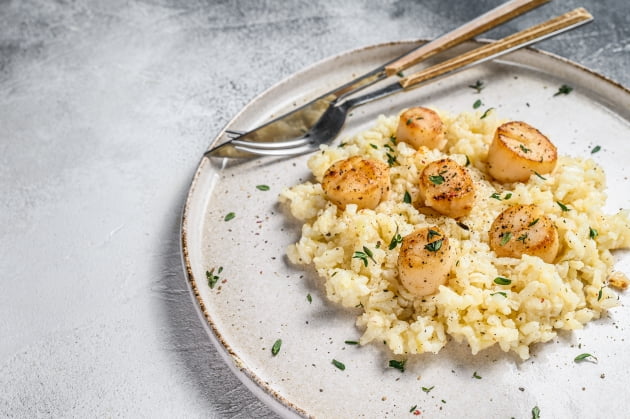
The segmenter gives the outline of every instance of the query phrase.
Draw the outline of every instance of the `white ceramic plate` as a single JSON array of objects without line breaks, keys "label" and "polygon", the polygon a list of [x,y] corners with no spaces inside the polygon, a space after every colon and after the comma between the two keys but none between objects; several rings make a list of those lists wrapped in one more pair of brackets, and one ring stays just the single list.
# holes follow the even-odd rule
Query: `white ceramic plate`
[{"label": "white ceramic plate", "polygon": [[[496,348],[472,356],[467,345],[451,342],[437,355],[410,356],[404,374],[387,366],[392,356],[385,348],[374,344],[360,347],[343,344],[345,340],[357,340],[361,333],[354,325],[356,313],[327,302],[321,282],[313,272],[289,265],[284,255],[286,247],[297,239],[301,228],[276,202],[282,188],[309,179],[305,156],[289,159],[262,159],[244,162],[202,159],[189,191],[182,223],[183,254],[192,293],[204,324],[228,363],[247,386],[283,416],[342,417],[406,417],[415,405],[423,417],[531,417],[532,407],[538,406],[543,417],[618,417],[630,407],[630,401],[624,396],[630,379],[630,356],[625,339],[630,318],[627,295],[621,295],[623,305],[580,331],[563,334],[550,343],[533,346],[531,359],[525,362]],[[557,144],[560,154],[591,156],[591,149],[598,144],[602,149],[592,157],[606,169],[610,196],[605,208],[610,213],[630,206],[629,160],[630,156],[630,91],[565,59],[529,49],[513,53],[501,60],[479,66],[415,90],[355,110],[338,139],[369,127],[379,113],[392,114],[415,104],[430,105],[453,113],[470,110],[478,98],[504,118],[524,120],[542,130]],[[249,129],[413,48],[413,42],[372,46],[330,58],[286,79],[249,103],[225,129]],[[618,269],[630,273],[630,253],[616,252]],[[209,288],[205,271],[224,267],[214,289]],[[596,355],[599,363],[574,363],[573,358],[584,351]],[[575,88],[569,95],[553,96],[563,83]],[[467,86],[483,79],[486,86],[480,94]],[[271,346],[279,338],[283,343],[278,356],[271,356]],[[333,358],[346,364],[343,372],[331,364]],[[270,187],[269,192],[256,189],[262,183]],[[223,221],[230,211],[236,214],[231,221]],[[421,388],[434,388],[428,393]]]}]

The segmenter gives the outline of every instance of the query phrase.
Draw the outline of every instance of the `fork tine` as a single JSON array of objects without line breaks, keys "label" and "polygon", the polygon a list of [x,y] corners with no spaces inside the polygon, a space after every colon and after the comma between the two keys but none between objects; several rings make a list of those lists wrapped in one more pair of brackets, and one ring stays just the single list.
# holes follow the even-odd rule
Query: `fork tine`
[{"label": "fork tine", "polygon": [[264,150],[276,150],[292,148],[296,148],[300,146],[309,144],[310,140],[306,137],[298,139],[272,143],[274,142],[257,142],[242,140],[235,139],[231,141],[233,145],[239,148],[244,147],[249,149]]},{"label": "fork tine", "polygon": [[238,137],[243,135],[247,132],[243,131],[237,130],[225,130],[225,132],[230,140],[232,140],[238,138]]},{"label": "fork tine", "polygon": [[261,156],[295,156],[312,152],[317,148],[307,142],[305,145],[297,147],[287,148],[281,148],[269,149],[249,147],[250,143],[248,146],[234,145],[234,147],[236,150],[250,153]]}]

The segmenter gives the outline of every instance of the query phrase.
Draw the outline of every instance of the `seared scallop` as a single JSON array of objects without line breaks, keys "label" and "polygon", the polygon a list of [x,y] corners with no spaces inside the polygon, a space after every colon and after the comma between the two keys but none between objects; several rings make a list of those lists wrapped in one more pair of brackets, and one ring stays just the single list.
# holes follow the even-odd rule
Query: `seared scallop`
[{"label": "seared scallop", "polygon": [[359,209],[373,209],[388,195],[390,188],[389,168],[385,163],[378,160],[361,158],[360,156],[354,156],[347,159],[335,162],[324,174],[322,185],[324,191],[329,200],[342,209],[349,204],[356,204]]},{"label": "seared scallop", "polygon": [[432,208],[442,214],[453,218],[457,218],[469,214],[472,208],[474,202],[475,190],[472,179],[467,169],[451,159],[443,159],[429,163],[425,167],[420,176],[419,186],[420,198],[424,201],[424,205]]},{"label": "seared scallop", "polygon": [[407,143],[416,149],[425,146],[431,149],[443,149],[447,142],[443,123],[438,114],[434,111],[430,109],[422,107],[415,107],[409,109],[401,114],[399,120],[396,135],[396,139]]},{"label": "seared scallop", "polygon": [[438,227],[434,226],[416,230],[403,238],[397,263],[401,283],[409,292],[418,297],[434,294],[440,286],[447,282],[455,256],[448,239]]},{"label": "seared scallop", "polygon": [[535,128],[523,122],[515,121],[498,126],[488,152],[487,163],[488,173],[499,182],[526,182],[533,173],[543,174],[550,173],[555,167],[557,160],[557,149],[546,136]]},{"label": "seared scallop", "polygon": [[492,224],[489,234],[490,247],[498,257],[506,257],[519,258],[524,254],[539,257],[547,263],[553,263],[559,250],[559,242],[557,230],[550,218],[543,214],[541,210],[535,205],[516,205],[508,208],[501,213]]}]

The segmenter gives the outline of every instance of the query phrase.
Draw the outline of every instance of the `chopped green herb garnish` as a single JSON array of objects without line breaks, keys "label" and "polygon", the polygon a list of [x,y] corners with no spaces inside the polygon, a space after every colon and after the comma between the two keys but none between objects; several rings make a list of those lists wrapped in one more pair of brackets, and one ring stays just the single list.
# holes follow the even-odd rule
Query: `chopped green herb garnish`
[{"label": "chopped green herb garnish", "polygon": [[466,155],[466,160],[465,165],[466,167],[470,165],[470,161],[468,155]]},{"label": "chopped green herb garnish", "polygon": [[540,408],[539,410],[538,406],[534,406],[534,408],[532,408],[532,419],[540,419]]},{"label": "chopped green herb garnish", "polygon": [[427,244],[427,245],[424,246],[425,249],[432,252],[437,252],[441,248],[443,241],[443,239],[439,239],[435,241]]},{"label": "chopped green herb garnish", "polygon": [[398,369],[399,371],[404,372],[405,368],[406,360],[400,360],[402,361],[394,360],[390,360],[389,363],[389,367],[392,368]]},{"label": "chopped green herb garnish", "polygon": [[589,228],[589,236],[591,239],[595,239],[598,235],[598,231],[597,230],[590,227]]},{"label": "chopped green herb garnish", "polygon": [[409,411],[410,413],[414,411],[415,409],[416,411],[417,405],[414,405],[414,407],[413,405]]},{"label": "chopped green herb garnish", "polygon": [[441,234],[435,230],[429,229],[428,231],[427,240],[431,240],[433,237],[437,236],[441,236]]},{"label": "chopped green herb garnish", "polygon": [[482,105],[482,101],[479,99],[475,101],[473,105],[473,109],[477,109]]},{"label": "chopped green herb garnish", "polygon": [[501,238],[500,245],[503,246],[508,243],[512,236],[512,233],[510,232],[505,232],[500,235]]},{"label": "chopped green herb garnish", "polygon": [[536,219],[529,223],[528,226],[529,227],[533,226],[538,223],[539,219],[540,218],[536,218]]},{"label": "chopped green herb garnish", "polygon": [[512,281],[510,279],[503,277],[499,277],[501,276],[494,278],[494,283],[498,284],[499,285],[507,285],[511,284]]},{"label": "chopped green herb garnish", "polygon": [[338,361],[335,359],[333,359],[332,362],[333,365],[339,369],[343,371],[344,369],[345,371],[345,366],[342,362]]},{"label": "chopped green herb garnish", "polygon": [[479,94],[484,87],[485,89],[484,82],[480,80],[477,80],[475,84],[471,85],[468,86],[468,87],[476,90],[478,94]]},{"label": "chopped green herb garnish", "polygon": [[543,180],[546,180],[546,178],[542,176],[542,175],[535,171],[532,172],[538,177]]},{"label": "chopped green herb garnish", "polygon": [[348,340],[347,340],[343,343],[350,345],[358,345],[359,343],[358,341]]},{"label": "chopped green herb garnish", "polygon": [[312,297],[310,293],[308,293],[306,297],[307,301],[310,303],[312,303]]},{"label": "chopped green herb garnish", "polygon": [[603,286],[598,292],[598,296],[597,301],[600,301],[602,297],[603,293]]},{"label": "chopped green herb garnish", "polygon": [[258,185],[255,187],[259,190],[264,191],[269,191],[270,189],[271,188],[267,185],[261,184],[262,185]]},{"label": "chopped green herb garnish", "polygon": [[476,371],[475,371],[472,376],[473,378],[477,379],[481,379],[482,377],[478,375]]},{"label": "chopped green herb garnish", "polygon": [[393,135],[391,135],[389,139],[395,146],[397,144],[397,140],[395,136]]},{"label": "chopped green herb garnish", "polygon": [[588,353],[584,353],[579,355],[574,358],[574,362],[581,362],[587,360],[591,361],[592,362],[596,362],[597,360],[598,359],[594,356]]},{"label": "chopped green herb garnish", "polygon": [[430,386],[432,387],[422,387],[422,391],[428,394],[432,389],[434,389],[435,386]]},{"label": "chopped green herb garnish", "polygon": [[363,249],[364,251],[367,255],[369,257],[373,260],[372,261],[376,263],[376,261],[372,258],[373,256],[373,254],[371,250],[365,246],[363,246]]},{"label": "chopped green herb garnish", "polygon": [[[208,282],[209,286],[212,290],[220,278],[219,277],[219,276],[214,274],[214,269],[213,267],[210,271],[206,271],[206,275]],[[222,267],[220,267],[218,271],[219,275],[221,273],[222,269]]]},{"label": "chopped green herb garnish", "polygon": [[556,202],[560,207],[562,211],[563,212],[567,212],[571,210],[564,204],[559,201],[556,201]]},{"label": "chopped green herb garnish", "polygon": [[403,202],[409,204],[411,204],[412,201],[411,196],[408,191],[405,191],[404,197],[403,198]]},{"label": "chopped green herb garnish", "polygon": [[493,193],[490,197],[494,199],[496,199],[500,201],[501,199],[500,194],[496,192],[494,193]]},{"label": "chopped green herb garnish", "polygon": [[338,146],[338,148],[342,148],[346,146],[347,144],[345,142],[341,142]]},{"label": "chopped green herb garnish", "polygon": [[277,339],[274,343],[271,349],[271,352],[273,356],[276,356],[279,352],[282,344],[282,340],[281,339]]},{"label": "chopped green herb garnish", "polygon": [[369,266],[368,265],[368,258],[372,260],[375,264],[377,262],[373,259],[373,255],[372,251],[365,246],[363,246],[363,252],[359,251],[355,251],[353,258],[361,259],[363,262],[365,267]]},{"label": "chopped green herb garnish", "polygon": [[226,221],[226,222],[231,220],[236,217],[234,212],[230,212],[224,216],[224,221]]},{"label": "chopped green herb garnish", "polygon": [[503,199],[506,200],[510,199],[512,197],[512,193],[510,192],[506,193],[506,194]]},{"label": "chopped green herb garnish", "polygon": [[433,184],[438,185],[442,184],[445,180],[443,176],[440,174],[438,175],[431,175],[430,174],[429,179]]},{"label": "chopped green herb garnish", "polygon": [[404,78],[404,75],[402,71],[400,71],[396,73],[397,76],[402,78],[403,76]]},{"label": "chopped green herb garnish", "polygon": [[406,125],[410,125],[413,121],[413,118],[408,118],[406,122]]},{"label": "chopped green herb garnish", "polygon": [[387,162],[389,166],[390,167],[394,166],[397,162],[397,157],[389,153],[386,153],[387,158]]},{"label": "chopped green herb garnish", "polygon": [[394,149],[388,144],[384,144],[383,146],[388,150],[392,152],[394,152]]},{"label": "chopped green herb garnish", "polygon": [[553,96],[557,96],[562,94],[567,95],[574,89],[568,85],[564,84],[560,86],[558,90]]},{"label": "chopped green herb garnish", "polygon": [[440,401],[445,404],[446,404],[446,401],[443,399]]},{"label": "chopped green herb garnish", "polygon": [[397,247],[397,245],[401,243],[402,241],[402,237],[398,232],[398,227],[397,225],[396,231],[393,236],[388,246],[389,250],[392,250]]},{"label": "chopped green herb garnish", "polygon": [[370,143],[369,145],[374,149],[378,149],[378,146],[374,144]]},{"label": "chopped green herb garnish", "polygon": [[525,153],[529,153],[531,150],[523,145],[524,144],[519,144],[520,149]]},{"label": "chopped green herb garnish", "polygon": [[489,114],[494,108],[489,108],[482,114],[483,115],[479,118],[482,119],[486,118]]},{"label": "chopped green herb garnish", "polygon": [[507,296],[506,292],[500,291],[499,292],[495,292],[490,294],[492,296],[497,295],[497,294],[501,295],[506,298],[507,298]]},{"label": "chopped green herb garnish", "polygon": [[601,150],[601,146],[598,145],[596,146],[591,150],[591,154],[593,154],[599,152]]},{"label": "chopped green herb garnish", "polygon": [[515,240],[520,241],[523,243],[525,243],[525,241],[528,237],[528,235],[529,234],[525,233],[521,235]]}]

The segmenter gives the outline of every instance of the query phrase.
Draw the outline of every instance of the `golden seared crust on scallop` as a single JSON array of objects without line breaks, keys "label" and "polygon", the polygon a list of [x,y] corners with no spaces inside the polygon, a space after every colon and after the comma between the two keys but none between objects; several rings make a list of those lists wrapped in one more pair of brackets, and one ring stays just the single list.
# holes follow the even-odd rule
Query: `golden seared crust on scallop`
[{"label": "golden seared crust on scallop", "polygon": [[444,125],[441,119],[437,113],[430,109],[422,107],[415,107],[407,110],[400,115],[396,136],[397,141],[402,141],[407,143],[416,149],[425,146],[431,149],[437,149],[442,150],[447,142]]},{"label": "golden seared crust on scallop", "polygon": [[424,201],[424,205],[429,207],[444,215],[454,218],[462,217],[470,213],[473,205],[475,196],[475,189],[473,181],[467,169],[451,159],[446,158],[429,163],[423,170],[420,176],[419,184],[420,198]]},{"label": "golden seared crust on scallop", "polygon": [[378,160],[361,158],[360,156],[355,156],[336,162],[327,169],[322,181],[322,187],[329,200],[342,209],[349,204],[356,204],[359,209],[373,209],[388,195],[390,188],[389,168],[385,163]]},{"label": "golden seared crust on scallop", "polygon": [[488,152],[487,163],[487,169],[491,176],[501,183],[526,182],[534,172],[541,174],[550,173],[555,167],[557,160],[557,149],[546,136],[536,129],[524,122],[512,121],[499,126],[496,131]]},{"label": "golden seared crust on scallop", "polygon": [[409,292],[418,297],[434,294],[440,286],[446,284],[455,258],[454,253],[448,238],[441,229],[435,226],[418,229],[403,238],[397,263],[400,281]]},{"label": "golden seared crust on scallop", "polygon": [[506,257],[519,258],[524,254],[539,257],[547,263],[553,263],[559,250],[559,240],[557,230],[551,219],[542,213],[539,207],[535,205],[516,205],[507,208],[496,218],[491,227],[489,234],[490,247],[498,257]]}]

